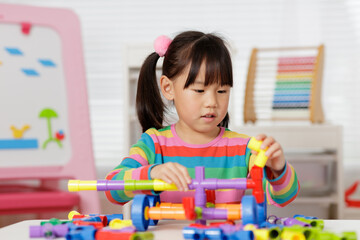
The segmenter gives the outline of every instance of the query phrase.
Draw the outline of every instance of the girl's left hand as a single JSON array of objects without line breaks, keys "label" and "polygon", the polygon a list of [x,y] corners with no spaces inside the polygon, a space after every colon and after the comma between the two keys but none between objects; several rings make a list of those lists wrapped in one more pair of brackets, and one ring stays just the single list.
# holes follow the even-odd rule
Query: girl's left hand
[{"label": "girl's left hand", "polygon": [[[263,142],[261,146],[261,149],[266,149],[268,146],[268,148],[265,154],[268,158],[266,165],[266,166],[270,168],[274,174],[275,177],[279,176],[282,173],[285,166],[285,158],[282,147],[281,146],[273,137],[265,135],[266,134],[260,134],[255,138],[258,140]],[[252,154],[257,154],[257,152],[252,150]]]}]

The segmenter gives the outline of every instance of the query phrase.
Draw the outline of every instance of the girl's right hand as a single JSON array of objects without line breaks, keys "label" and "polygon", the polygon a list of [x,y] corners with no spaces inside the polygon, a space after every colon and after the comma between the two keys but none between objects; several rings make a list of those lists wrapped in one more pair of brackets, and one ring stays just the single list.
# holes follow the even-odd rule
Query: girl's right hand
[{"label": "girl's right hand", "polygon": [[179,191],[187,191],[188,189],[188,184],[190,184],[192,180],[188,173],[187,168],[180,164],[172,162],[167,162],[169,163],[166,163],[155,166],[151,169],[150,176],[153,179],[160,179],[168,183],[174,183],[177,187]]}]

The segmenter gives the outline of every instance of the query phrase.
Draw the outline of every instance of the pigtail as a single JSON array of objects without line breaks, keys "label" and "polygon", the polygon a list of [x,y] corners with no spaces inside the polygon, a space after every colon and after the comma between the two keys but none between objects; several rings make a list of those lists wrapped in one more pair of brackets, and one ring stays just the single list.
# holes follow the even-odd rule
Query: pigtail
[{"label": "pigtail", "polygon": [[153,127],[157,129],[163,128],[162,124],[164,116],[165,105],[162,100],[158,86],[157,82],[156,73],[156,65],[159,58],[158,54],[154,52],[147,57],[143,64],[141,68],[139,77],[138,82],[136,100],[136,106],[138,118],[142,128],[143,133],[148,129]]}]

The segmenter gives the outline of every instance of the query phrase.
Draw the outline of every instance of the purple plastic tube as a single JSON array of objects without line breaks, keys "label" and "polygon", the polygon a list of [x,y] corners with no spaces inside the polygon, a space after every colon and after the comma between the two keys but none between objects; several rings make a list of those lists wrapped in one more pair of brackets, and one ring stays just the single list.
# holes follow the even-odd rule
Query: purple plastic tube
[{"label": "purple plastic tube", "polygon": [[47,223],[42,226],[30,226],[30,238],[40,238],[45,237],[50,238],[63,237],[68,233],[69,229],[68,225],[66,224],[52,225],[51,223]]}]

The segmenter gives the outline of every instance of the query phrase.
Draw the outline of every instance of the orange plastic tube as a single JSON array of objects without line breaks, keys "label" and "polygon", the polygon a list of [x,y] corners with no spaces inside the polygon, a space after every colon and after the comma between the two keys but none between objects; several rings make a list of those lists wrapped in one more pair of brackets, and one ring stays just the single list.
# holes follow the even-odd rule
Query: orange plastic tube
[{"label": "orange plastic tube", "polygon": [[166,219],[185,220],[186,220],[185,212],[183,208],[184,207],[178,207],[168,208],[170,207],[162,208],[161,205],[162,205],[161,203],[160,207],[151,207],[148,212],[148,214],[149,218],[155,220]]},{"label": "orange plastic tube", "polygon": [[215,204],[215,208],[222,209],[227,209],[227,219],[230,220],[238,220],[242,218],[241,209],[241,204]]}]

